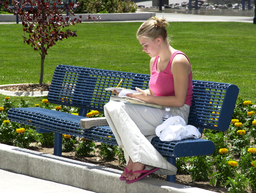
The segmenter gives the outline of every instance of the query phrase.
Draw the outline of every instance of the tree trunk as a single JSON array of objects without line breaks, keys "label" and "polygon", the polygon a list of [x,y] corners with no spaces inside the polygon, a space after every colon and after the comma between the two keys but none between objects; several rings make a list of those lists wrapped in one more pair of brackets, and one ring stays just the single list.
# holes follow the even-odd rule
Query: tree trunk
[{"label": "tree trunk", "polygon": [[41,69],[39,83],[40,87],[43,83],[43,79],[44,71],[44,65],[45,55],[44,51],[41,55]]}]

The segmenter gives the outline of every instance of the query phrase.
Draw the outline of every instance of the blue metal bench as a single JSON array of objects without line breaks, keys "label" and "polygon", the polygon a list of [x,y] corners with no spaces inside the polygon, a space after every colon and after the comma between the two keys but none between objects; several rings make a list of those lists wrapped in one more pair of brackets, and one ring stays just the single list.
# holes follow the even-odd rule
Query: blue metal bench
[{"label": "blue metal bench", "polygon": [[[50,103],[75,107],[79,107],[80,111],[79,116],[57,111],[45,109],[37,107],[27,108],[13,108],[8,111],[8,117],[10,121],[16,122],[27,125],[35,126],[38,132],[55,132],[55,137],[54,154],[60,156],[62,152],[62,134],[68,134],[74,136],[82,137],[91,140],[113,145],[117,145],[116,141],[113,134],[108,126],[97,126],[87,130],[80,127],[80,120],[85,118],[88,110],[96,110],[103,111],[103,107],[109,100],[111,92],[105,91],[105,87],[115,87],[122,77],[123,79],[121,87],[133,89],[137,87],[144,89],[148,88],[149,75],[143,74],[124,72],[73,66],[61,65],[56,67],[49,91],[48,98]],[[205,129],[210,129],[224,131],[228,129],[235,105],[239,90],[237,86],[231,84],[203,81],[193,80],[193,100],[189,117],[189,124],[196,126],[201,132]],[[212,154],[215,149],[213,142],[205,139],[190,139],[173,142],[161,142],[157,136],[152,141],[153,146],[174,165],[177,157],[208,155]],[[168,176],[166,180],[174,182],[176,176]]]}]

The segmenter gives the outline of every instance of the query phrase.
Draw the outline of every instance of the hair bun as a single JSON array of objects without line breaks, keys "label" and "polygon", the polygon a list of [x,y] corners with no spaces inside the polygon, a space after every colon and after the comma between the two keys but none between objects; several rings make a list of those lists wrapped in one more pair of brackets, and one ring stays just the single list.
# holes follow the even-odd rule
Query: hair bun
[{"label": "hair bun", "polygon": [[154,27],[155,27],[158,28],[156,27],[165,28],[168,24],[168,23],[165,18],[152,17],[152,18],[150,19],[155,20],[154,23]]}]

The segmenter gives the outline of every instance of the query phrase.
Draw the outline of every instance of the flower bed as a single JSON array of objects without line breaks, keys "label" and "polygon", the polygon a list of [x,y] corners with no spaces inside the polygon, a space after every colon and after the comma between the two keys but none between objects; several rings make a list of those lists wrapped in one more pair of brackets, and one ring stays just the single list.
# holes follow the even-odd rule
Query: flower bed
[{"label": "flower bed", "polygon": [[[237,102],[229,128],[226,132],[221,132],[210,130],[204,130],[203,137],[214,142],[215,146],[215,152],[210,156],[201,156],[178,158],[177,161],[178,174],[189,174],[193,181],[209,181],[211,185],[219,187],[226,187],[229,192],[254,192],[256,189],[256,148],[255,144],[256,140],[256,123],[255,114],[256,106],[249,101],[243,101],[240,97]],[[51,133],[40,134],[36,132],[34,127],[23,125],[9,121],[7,117],[8,110],[13,107],[10,97],[5,97],[2,107],[0,105],[0,143],[4,143],[21,147],[28,148],[31,143],[40,143],[44,147],[53,147],[54,143],[54,135]],[[115,157],[119,157],[119,163],[122,164],[125,162],[123,152],[119,147],[103,144],[96,147],[95,143],[83,138],[79,138],[68,135],[63,135],[63,152],[74,152],[78,156],[88,157],[93,155],[97,148],[102,160],[110,160]],[[45,108],[70,113],[77,115],[80,109],[63,106],[54,106],[49,103],[47,99],[43,99],[40,104],[35,104],[36,107]],[[100,112],[92,110],[87,115],[87,117],[100,117],[104,115]],[[19,107],[27,107],[27,102],[21,99]]]}]

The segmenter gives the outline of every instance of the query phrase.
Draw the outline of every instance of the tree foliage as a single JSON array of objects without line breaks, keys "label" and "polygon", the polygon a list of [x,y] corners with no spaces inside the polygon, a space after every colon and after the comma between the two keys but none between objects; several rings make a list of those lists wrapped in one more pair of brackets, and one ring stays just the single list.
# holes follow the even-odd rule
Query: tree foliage
[{"label": "tree foliage", "polygon": [[69,29],[64,30],[64,28],[77,23],[81,23],[81,17],[72,19],[74,15],[73,11],[74,5],[72,2],[68,4],[64,4],[59,0],[52,0],[48,2],[47,0],[25,0],[22,2],[15,0],[13,5],[15,6],[9,7],[8,11],[14,13],[14,15],[19,15],[23,26],[23,30],[24,34],[23,36],[24,42],[32,47],[36,51],[38,51],[41,57],[41,67],[39,83],[41,86],[43,82],[44,64],[45,57],[47,54],[48,49],[55,45],[57,41],[60,41],[69,37],[73,37],[77,36],[76,31],[72,31]]}]

